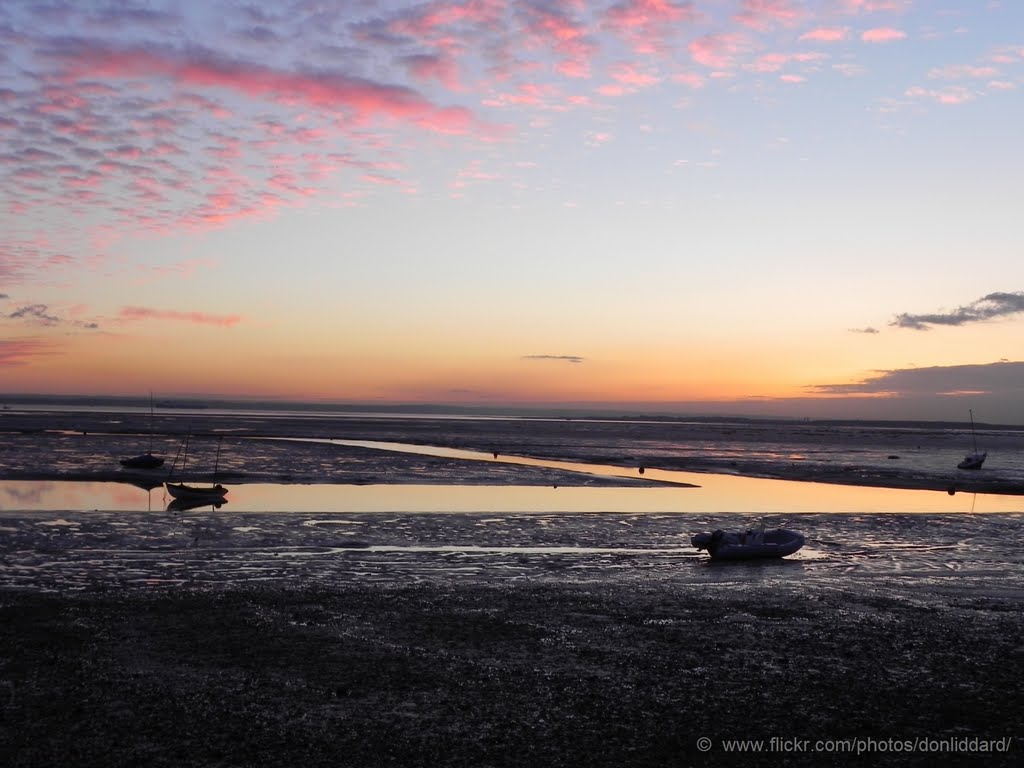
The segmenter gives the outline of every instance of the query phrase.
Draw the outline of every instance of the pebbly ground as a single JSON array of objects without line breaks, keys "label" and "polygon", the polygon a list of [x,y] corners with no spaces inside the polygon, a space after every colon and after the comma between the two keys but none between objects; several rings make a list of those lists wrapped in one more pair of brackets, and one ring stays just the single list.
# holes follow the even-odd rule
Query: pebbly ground
[{"label": "pebbly ground", "polygon": [[[457,583],[341,583],[329,586],[227,584],[198,589],[89,591],[62,595],[8,591],[0,593],[0,741],[7,766],[654,766],[750,764],[751,758],[725,752],[725,739],[798,740],[752,762],[788,765],[1015,765],[1022,749],[1024,626],[1019,600],[963,600],[943,607],[861,590],[745,585],[710,589],[659,581],[623,584],[604,578],[585,583]],[[1010,751],[893,751],[892,742],[998,740]],[[888,748],[853,758],[839,742],[860,738]]]},{"label": "pebbly ground", "polygon": [[[285,515],[74,513],[5,514],[0,520],[0,751],[5,766],[650,766],[768,764],[1017,765],[1024,720],[1024,598],[1018,515],[810,515],[800,518],[810,541],[794,560],[713,565],[686,545],[687,529],[709,521],[685,515]],[[725,751],[731,739],[765,739],[759,759]]]}]

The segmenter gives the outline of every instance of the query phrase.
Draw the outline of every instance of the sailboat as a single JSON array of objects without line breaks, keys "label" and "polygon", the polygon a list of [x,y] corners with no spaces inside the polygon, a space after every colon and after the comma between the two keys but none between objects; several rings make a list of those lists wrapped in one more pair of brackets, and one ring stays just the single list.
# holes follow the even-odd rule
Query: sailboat
[{"label": "sailboat", "polygon": [[[189,502],[205,502],[214,503],[223,501],[224,496],[228,493],[228,489],[218,483],[212,485],[208,487],[185,484],[181,482],[177,483],[166,482],[165,486],[168,492],[174,499]],[[182,471],[183,473],[187,459],[190,433],[187,433],[184,443],[184,454],[182,462]],[[216,477],[222,438],[218,441],[217,458],[215,464],[214,477]],[[177,462],[177,456],[172,467],[172,473]]]},{"label": "sailboat", "polygon": [[977,446],[976,438],[973,419],[973,411],[969,410],[971,426],[973,446],[973,450],[967,454],[963,460],[957,465],[959,469],[968,469],[972,470],[981,468],[987,456],[987,452],[979,452]]},{"label": "sailboat", "polygon": [[126,468],[141,469],[152,469],[161,467],[164,463],[164,459],[153,455],[152,451],[153,445],[153,426],[154,408],[152,391],[150,394],[149,442],[149,448],[147,452],[133,457],[121,459],[120,464]]}]

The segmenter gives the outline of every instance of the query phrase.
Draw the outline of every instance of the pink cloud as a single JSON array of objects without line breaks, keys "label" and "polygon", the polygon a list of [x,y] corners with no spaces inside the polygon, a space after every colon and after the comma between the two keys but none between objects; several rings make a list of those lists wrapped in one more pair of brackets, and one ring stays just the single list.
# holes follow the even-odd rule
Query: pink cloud
[{"label": "pink cloud", "polygon": [[166,233],[183,227],[193,229],[206,229],[212,227],[225,226],[238,221],[269,218],[274,215],[279,207],[285,204],[285,200],[279,196],[268,193],[250,195],[244,199],[230,191],[212,192],[205,197],[205,202],[188,211],[181,217],[176,225],[170,225],[162,219],[154,220],[152,229],[160,233]]},{"label": "pink cloud", "polygon": [[160,310],[149,308],[129,306],[122,308],[119,314],[120,318],[127,321],[155,320],[166,320],[181,321],[190,323],[228,327],[234,326],[244,319],[239,315],[217,315],[200,312],[185,312],[173,310]]},{"label": "pink cloud", "polygon": [[862,65],[846,62],[840,62],[842,63],[833,64],[832,68],[844,76],[852,78],[864,75],[867,71],[865,67]]},{"label": "pink cloud", "polygon": [[781,53],[770,53],[759,57],[755,63],[750,67],[753,71],[762,72],[774,72],[779,70],[785,65],[793,62],[807,64],[815,62],[825,58],[823,54],[817,53],[797,53],[793,54]]},{"label": "pink cloud", "polygon": [[1024,48],[1019,49],[1015,47],[1002,46],[992,53],[989,58],[994,62],[1000,64],[1015,64],[1020,62],[1024,57]]},{"label": "pink cloud", "polygon": [[458,90],[458,67],[456,61],[450,57],[434,54],[419,54],[406,57],[403,61],[411,75],[416,79],[422,81],[434,80],[441,83],[451,90]]},{"label": "pink cloud", "polygon": [[387,28],[390,32],[411,37],[422,41],[434,39],[440,30],[462,24],[492,26],[500,24],[502,5],[491,0],[473,0],[459,5],[446,0],[440,2],[432,2],[404,12],[387,24]]},{"label": "pink cloud", "polygon": [[32,358],[51,355],[55,353],[56,349],[52,343],[40,339],[24,338],[22,339],[0,339],[0,366],[12,367],[27,364]]},{"label": "pink cloud", "polygon": [[154,179],[140,176],[135,178],[129,183],[128,187],[133,193],[137,199],[148,204],[157,205],[161,204],[167,201],[167,197],[164,193],[165,186]]},{"label": "pink cloud", "polygon": [[666,0],[625,0],[611,6],[605,14],[605,23],[610,27],[620,29],[631,29],[642,28],[665,22],[677,22],[684,19],[695,19],[695,13],[688,3],[677,3]]},{"label": "pink cloud", "polygon": [[572,18],[554,1],[543,5],[524,4],[522,11],[526,17],[526,26],[533,44],[549,48],[562,58],[556,66],[556,70],[566,77],[581,78],[589,76],[591,59],[596,52],[596,46],[588,39],[586,25]]},{"label": "pink cloud", "polygon": [[684,22],[695,22],[698,18],[698,14],[690,4],[671,2],[667,0],[625,0],[611,6],[604,15],[603,26],[623,37],[634,49],[637,53],[650,54],[664,51],[667,46],[667,37]]},{"label": "pink cloud", "polygon": [[686,85],[694,89],[699,89],[704,87],[705,83],[704,78],[694,73],[686,72],[679,72],[672,76],[672,81]]},{"label": "pink cloud", "polygon": [[467,187],[472,181],[491,181],[501,179],[500,175],[483,170],[479,160],[473,160],[466,166],[462,168],[457,172],[456,177],[449,185],[451,189],[462,189]]},{"label": "pink cloud", "polygon": [[916,86],[906,90],[905,95],[911,98],[924,99],[947,105],[960,105],[973,100],[978,96],[975,92],[960,86],[953,86],[940,90],[930,90]]},{"label": "pink cloud", "polygon": [[526,82],[518,85],[513,92],[503,93],[484,100],[485,105],[493,107],[504,107],[512,105],[523,105],[540,108],[548,106],[554,98],[558,96],[558,89],[554,86],[546,83]]},{"label": "pink cloud", "polygon": [[988,79],[997,76],[1000,71],[994,67],[988,66],[954,65],[949,67],[932,69],[929,73],[929,78],[950,80],[959,79]]},{"label": "pink cloud", "polygon": [[869,43],[880,43],[891,42],[901,40],[907,37],[906,33],[900,30],[888,27],[876,28],[864,31],[861,35],[861,41]]},{"label": "pink cloud", "polygon": [[445,0],[435,0],[414,7],[394,10],[388,19],[354,25],[352,30],[356,37],[368,45],[393,47],[410,46],[417,48],[419,52],[398,59],[417,80],[436,80],[451,90],[460,90],[460,61],[467,48],[464,41],[480,39],[490,32],[501,32],[506,25],[507,6],[498,0],[473,0],[459,4]]},{"label": "pink cloud", "polygon": [[910,0],[843,0],[842,7],[843,12],[850,14],[885,12],[896,12],[904,9]]},{"label": "pink cloud", "polygon": [[189,106],[200,112],[212,115],[222,120],[226,120],[232,117],[232,112],[221,103],[194,93],[183,93],[176,96],[176,102],[184,106]]},{"label": "pink cloud", "polygon": [[736,56],[741,50],[741,39],[738,35],[718,34],[708,34],[691,41],[689,48],[690,54],[695,61],[709,68],[716,69],[728,69],[734,66]]},{"label": "pink cloud", "polygon": [[753,70],[759,72],[775,72],[782,68],[788,60],[788,55],[776,53],[774,54],[767,54],[760,57],[758,59],[752,67]]},{"label": "pink cloud", "polygon": [[838,42],[847,39],[850,31],[848,27],[833,27],[829,28],[817,28],[801,35],[798,40],[806,40],[818,42]]},{"label": "pink cloud", "polygon": [[186,55],[154,49],[112,49],[83,44],[69,47],[61,56],[70,64],[70,77],[133,77],[147,75],[161,76],[179,84],[203,88],[226,88],[252,97],[289,105],[300,102],[319,108],[347,112],[356,124],[364,123],[373,119],[386,118],[409,122],[436,132],[463,134],[480,127],[469,110],[462,107],[438,107],[415,91],[404,86],[384,84],[335,72],[314,73],[278,70],[203,53]]},{"label": "pink cloud", "polygon": [[584,58],[577,58],[573,59],[564,59],[557,64],[555,68],[557,72],[565,77],[573,79],[584,79],[590,76],[590,64],[588,60]]},{"label": "pink cloud", "polygon": [[936,97],[939,103],[951,105],[959,105],[974,100],[976,94],[966,88],[958,87],[946,89],[938,93]]},{"label": "pink cloud", "polygon": [[368,173],[362,175],[361,178],[367,182],[379,185],[391,185],[396,186],[401,184],[400,180],[393,177],[386,176],[379,174]]},{"label": "pink cloud", "polygon": [[623,85],[638,88],[646,88],[659,82],[658,78],[648,73],[639,71],[635,65],[628,63],[619,63],[614,65],[610,69],[610,75],[617,82]]},{"label": "pink cloud", "polygon": [[742,10],[733,17],[736,22],[744,26],[761,31],[766,31],[777,25],[790,25],[798,21],[802,17],[802,12],[793,6],[790,0],[742,0]]},{"label": "pink cloud", "polygon": [[296,173],[288,169],[284,169],[274,174],[267,179],[268,185],[283,192],[299,195],[310,196],[314,194],[315,190],[303,186],[299,177]]},{"label": "pink cloud", "polygon": [[19,240],[5,233],[0,243],[0,277],[4,282],[4,287],[28,281],[32,277],[38,277],[67,270],[75,264],[75,259],[59,251],[59,246],[44,236]]}]

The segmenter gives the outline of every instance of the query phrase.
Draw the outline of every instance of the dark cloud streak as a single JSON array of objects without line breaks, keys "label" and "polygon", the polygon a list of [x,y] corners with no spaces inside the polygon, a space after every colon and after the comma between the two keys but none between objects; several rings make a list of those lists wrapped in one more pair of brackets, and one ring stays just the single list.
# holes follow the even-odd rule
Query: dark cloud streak
[{"label": "dark cloud streak", "polygon": [[987,295],[967,305],[947,313],[920,314],[900,313],[889,325],[914,330],[929,330],[931,326],[941,325],[948,326],[958,326],[970,323],[981,322],[999,317],[1004,317],[1024,312],[1024,292],[1015,292],[1011,293],[998,292]]},{"label": "dark cloud streak", "polygon": [[939,366],[878,371],[859,382],[840,384],[822,384],[806,387],[810,394],[838,396],[903,396],[918,395],[931,396],[975,394],[1024,394],[1024,361],[950,366]]},{"label": "dark cloud streak", "polygon": [[[48,304],[32,304],[22,306],[10,313],[0,317],[12,320],[21,320],[32,324],[50,327],[65,325],[87,329],[96,329],[100,326],[94,321],[81,320],[64,318],[52,312]],[[0,294],[0,299],[6,298],[5,294]]]},{"label": "dark cloud streak", "polygon": [[54,315],[48,314],[49,310],[48,306],[44,304],[34,304],[23,306],[6,316],[11,319],[22,319],[34,321],[40,324],[49,326],[56,325],[60,322],[60,318]]}]

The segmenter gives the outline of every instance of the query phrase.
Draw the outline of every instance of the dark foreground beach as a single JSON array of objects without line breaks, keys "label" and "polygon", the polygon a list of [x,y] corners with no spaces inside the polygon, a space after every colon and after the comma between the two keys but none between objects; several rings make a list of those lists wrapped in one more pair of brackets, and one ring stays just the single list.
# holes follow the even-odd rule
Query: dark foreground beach
[{"label": "dark foreground beach", "polygon": [[8,513],[1,518],[5,588],[0,591],[0,741],[9,766],[645,766],[774,764],[1015,765],[1024,744],[1024,557],[1019,550],[1021,515],[809,515],[801,519],[810,544],[798,559],[758,563],[712,564],[686,544],[686,531],[708,521],[686,515],[243,515],[242,514]]},{"label": "dark foreground beach", "polygon": [[[210,590],[90,593],[64,596],[12,593],[0,595],[3,678],[2,741],[8,766],[645,766],[767,764],[1017,765],[1021,748],[1023,648],[1020,602],[964,598],[944,606],[917,603],[909,596],[874,596],[852,587],[810,591],[779,585],[707,590],[652,584],[461,584],[338,584],[331,587],[232,585]],[[758,740],[759,755],[730,753],[728,740]]]},{"label": "dark foreground beach", "polygon": [[[1024,515],[1009,514],[806,514],[766,520],[800,528],[809,542],[797,555],[778,562],[715,564],[688,545],[693,531],[749,524],[744,515],[577,513],[239,513],[222,510],[26,511],[8,505],[0,514],[0,764],[7,766],[371,766],[1016,765],[1024,748]],[[683,436],[679,426],[449,423],[351,422],[338,438],[397,441],[633,466],[716,470],[941,489],[963,437],[934,430],[747,430],[719,425]],[[231,423],[227,464],[236,482],[406,483],[642,485],[645,481],[423,456],[400,456],[358,447],[270,440],[292,433],[292,427],[261,419]],[[0,478],[109,479],[111,461],[139,443],[138,423],[114,432],[111,416],[11,416],[0,456]],[[1011,461],[1018,437],[1004,434],[1005,452],[987,481],[1001,488],[1020,488]],[[339,425],[310,421],[294,437],[328,437]],[[165,453],[180,439],[181,420],[164,424]]]}]

